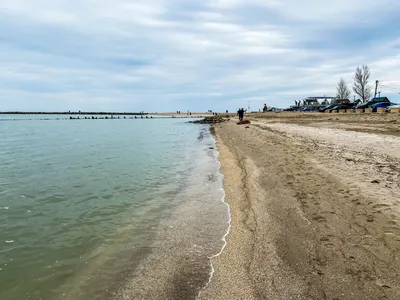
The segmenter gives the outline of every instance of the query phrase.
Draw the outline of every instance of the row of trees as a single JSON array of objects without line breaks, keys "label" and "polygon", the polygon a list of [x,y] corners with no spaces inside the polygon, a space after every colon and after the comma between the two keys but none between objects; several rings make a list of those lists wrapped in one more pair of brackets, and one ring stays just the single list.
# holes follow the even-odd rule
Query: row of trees
[{"label": "row of trees", "polygon": [[[368,82],[370,75],[370,68],[366,65],[362,65],[362,67],[357,67],[353,79],[354,80],[352,88],[354,93],[359,96],[363,103],[371,97],[372,93],[371,92],[371,88]],[[347,84],[343,78],[341,78],[338,84],[337,89],[337,98],[342,99],[348,99],[351,93],[350,89],[348,88]]]}]

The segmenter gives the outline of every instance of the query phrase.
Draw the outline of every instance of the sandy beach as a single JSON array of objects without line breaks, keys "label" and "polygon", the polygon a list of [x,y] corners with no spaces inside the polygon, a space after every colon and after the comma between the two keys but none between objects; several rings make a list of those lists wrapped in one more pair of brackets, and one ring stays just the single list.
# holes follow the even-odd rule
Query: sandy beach
[{"label": "sandy beach", "polygon": [[227,239],[227,246],[222,254],[212,261],[215,271],[211,282],[202,292],[199,299],[353,299],[400,299],[400,158],[399,115],[376,115],[302,114],[277,114],[253,115],[249,126],[237,126],[234,120],[215,126],[227,201],[231,207],[232,229]]}]

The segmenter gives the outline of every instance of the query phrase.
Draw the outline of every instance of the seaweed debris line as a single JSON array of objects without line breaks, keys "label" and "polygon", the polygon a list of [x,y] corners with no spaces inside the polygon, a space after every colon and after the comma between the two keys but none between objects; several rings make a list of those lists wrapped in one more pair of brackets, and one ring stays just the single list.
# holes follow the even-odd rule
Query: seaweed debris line
[{"label": "seaweed debris line", "polygon": [[209,117],[204,117],[206,118],[199,120],[191,121],[188,123],[201,124],[210,124],[221,123],[231,120],[228,118],[224,118],[221,116],[211,116]]}]

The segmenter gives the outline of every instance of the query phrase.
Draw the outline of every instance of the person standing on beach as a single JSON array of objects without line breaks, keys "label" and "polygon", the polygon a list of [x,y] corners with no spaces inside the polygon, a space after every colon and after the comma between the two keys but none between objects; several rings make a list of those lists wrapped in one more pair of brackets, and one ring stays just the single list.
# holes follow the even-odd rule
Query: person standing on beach
[{"label": "person standing on beach", "polygon": [[243,109],[245,108],[241,108],[238,110],[239,120],[239,121],[243,121],[244,115],[244,114],[246,110]]}]

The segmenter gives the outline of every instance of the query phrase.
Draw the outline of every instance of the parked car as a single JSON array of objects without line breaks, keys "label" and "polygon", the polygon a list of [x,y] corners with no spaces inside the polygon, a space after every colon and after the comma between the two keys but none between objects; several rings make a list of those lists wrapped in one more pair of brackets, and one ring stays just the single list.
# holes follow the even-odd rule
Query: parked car
[{"label": "parked car", "polygon": [[351,105],[337,105],[330,109],[331,110],[340,110],[347,109],[351,109],[354,107]]},{"label": "parked car", "polygon": [[297,107],[292,107],[288,108],[282,110],[284,111],[297,111],[300,109]]},{"label": "parked car", "polygon": [[358,109],[363,109],[372,107],[374,104],[386,102],[386,103],[390,103],[390,100],[386,97],[377,97],[379,98],[374,98],[366,102],[361,103],[355,107]]},{"label": "parked car", "polygon": [[274,107],[270,107],[270,109],[269,107],[267,111],[270,112],[278,112],[282,111],[282,109]]},{"label": "parked car", "polygon": [[372,112],[377,112],[377,109],[380,108],[389,108],[387,107],[396,105],[395,103],[387,102],[380,102],[382,103],[377,103],[371,106],[372,110]]},{"label": "parked car", "polygon": [[302,107],[300,111],[303,112],[309,112],[316,111],[319,109],[315,107],[304,107],[303,109]]},{"label": "parked car", "polygon": [[328,105],[319,109],[319,112],[323,112],[331,110],[333,107],[337,106],[337,104],[331,104],[329,105]]}]

